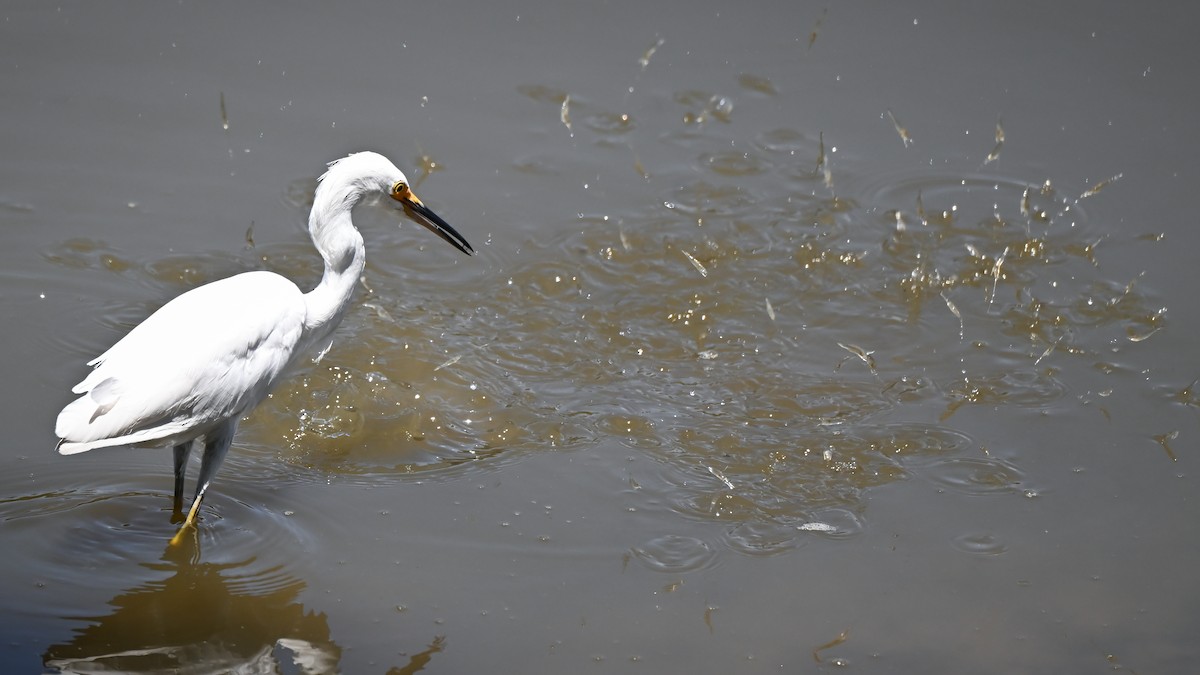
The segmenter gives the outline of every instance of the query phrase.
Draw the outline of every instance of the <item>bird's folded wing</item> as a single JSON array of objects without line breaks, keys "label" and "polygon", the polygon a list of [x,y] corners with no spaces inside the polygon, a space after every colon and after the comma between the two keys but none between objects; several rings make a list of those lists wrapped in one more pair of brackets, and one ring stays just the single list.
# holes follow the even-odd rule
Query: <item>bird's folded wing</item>
[{"label": "bird's folded wing", "polygon": [[233,415],[240,415],[260,401],[294,358],[303,333],[305,306],[302,294],[290,281],[269,272],[250,272],[202,286],[175,298],[132,330],[114,346],[92,362],[94,370],[71,391],[82,395],[59,414],[55,431],[64,441],[58,450],[65,455],[103,446],[162,441],[203,433],[210,426]]}]

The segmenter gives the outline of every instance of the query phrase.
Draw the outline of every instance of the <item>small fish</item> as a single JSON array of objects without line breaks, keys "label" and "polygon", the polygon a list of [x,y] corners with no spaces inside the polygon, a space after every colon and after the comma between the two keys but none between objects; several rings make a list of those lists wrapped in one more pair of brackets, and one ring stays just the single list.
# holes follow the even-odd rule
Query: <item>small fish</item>
[{"label": "small fish", "polygon": [[561,106],[560,117],[561,121],[573,137],[573,132],[570,119],[569,107],[570,101],[570,96],[568,93],[564,98]]},{"label": "small fish", "polygon": [[1039,363],[1053,352],[1057,345],[1062,339],[1063,336],[1061,336],[1057,339],[1035,360],[1034,365],[1038,365]]},{"label": "small fish", "polygon": [[1153,439],[1161,445],[1166,452],[1171,461],[1177,461],[1177,458],[1169,443],[1177,438],[1179,434],[1178,429],[1164,434],[1158,435],[1154,435]]},{"label": "small fish", "polygon": [[923,225],[928,225],[928,221],[927,216],[923,202],[922,190],[918,190],[916,201],[916,211],[919,218],[920,218]]},{"label": "small fish", "polygon": [[419,155],[416,162],[422,172],[413,183],[412,188],[417,188],[432,174],[445,168],[429,155],[419,148],[418,149]]},{"label": "small fish", "polygon": [[828,189],[833,189],[832,176],[823,138],[823,132],[819,132],[819,145],[818,152],[817,171],[822,174],[824,186]]},{"label": "small fish", "polygon": [[771,321],[776,321],[776,314],[769,298],[765,298],[765,303],[767,314]]},{"label": "small fish", "polygon": [[1139,342],[1143,341],[1147,339],[1159,331],[1162,327],[1156,327],[1148,333],[1143,334],[1139,335],[1130,334],[1128,338],[1131,342]]},{"label": "small fish", "polygon": [[776,95],[778,91],[774,84],[768,78],[747,74],[742,74],[738,76],[738,83],[745,88],[767,95]]},{"label": "small fish", "polygon": [[[873,357],[874,351],[867,351],[856,345],[850,344],[846,344],[839,342],[838,346],[848,351],[853,355],[856,356],[865,363],[873,374],[876,373],[875,362]],[[841,364],[839,363],[839,369]]]},{"label": "small fish", "polygon": [[815,42],[827,14],[828,8],[824,8],[820,16],[815,23],[811,32],[810,33],[807,49],[810,50]]},{"label": "small fish", "polygon": [[1195,396],[1196,385],[1200,383],[1200,379],[1192,381],[1189,385],[1179,392],[1173,397],[1177,402],[1187,406],[1200,407],[1200,400]]},{"label": "small fish", "polygon": [[665,42],[662,38],[658,38],[654,44],[650,46],[638,61],[643,71],[648,67],[651,59],[655,53]]},{"label": "small fish", "polygon": [[451,358],[434,368],[435,372],[442,369],[446,368],[458,362],[462,358],[462,354],[455,356]]},{"label": "small fish", "polygon": [[220,113],[223,130],[229,130],[229,123],[226,111],[226,106],[223,92],[220,92]]},{"label": "small fish", "polygon": [[1146,273],[1143,271],[1133,278],[1124,288],[1122,293],[1108,302],[1109,307],[1114,306],[1119,303],[1130,294],[1141,277]]},{"label": "small fish", "polygon": [[704,277],[708,277],[708,272],[704,265],[692,255],[684,250],[680,250],[683,254],[691,263],[700,274]]},{"label": "small fish", "polygon": [[364,307],[375,310],[376,313],[379,319],[389,323],[394,323],[394,319],[386,309],[379,305],[372,303],[363,303]]},{"label": "small fish", "polygon": [[1088,198],[1095,195],[1108,186],[1124,177],[1122,172],[1115,175],[1096,184],[1081,194],[1080,199]]},{"label": "small fish", "polygon": [[255,243],[253,234],[254,226],[254,222],[252,220],[245,233],[246,249],[252,249],[255,247]]},{"label": "small fish", "polygon": [[989,306],[994,302],[996,294],[998,283],[1001,276],[1001,268],[1009,251],[1009,247],[1006,247],[1002,253],[997,259],[992,269],[991,274],[993,277],[993,286],[990,299],[989,300]]},{"label": "small fish", "polygon": [[940,294],[951,313],[959,320],[960,326],[960,341],[964,339],[965,335],[965,328],[963,318],[960,312],[954,303],[948,298],[944,292]]},{"label": "small fish", "polygon": [[729,97],[718,95],[713,95],[710,99],[706,107],[701,116],[706,119],[710,117],[722,122],[727,123],[731,122],[731,115],[734,105],[733,101]]},{"label": "small fish", "polygon": [[719,479],[728,489],[733,490],[735,487],[733,483],[722,473],[718,470],[711,466],[706,467],[710,474]]},{"label": "small fish", "polygon": [[418,159],[420,167],[424,175],[427,176],[439,171],[443,168],[437,161],[428,154],[422,153]]},{"label": "small fish", "polygon": [[642,179],[647,180],[650,178],[650,175],[639,158],[637,156],[635,152],[634,159],[634,163],[633,165],[635,170]]},{"label": "small fish", "polygon": [[812,654],[814,661],[821,664],[820,652],[839,645],[845,642],[848,638],[849,628],[841,632],[832,640],[813,649]]},{"label": "small fish", "polygon": [[897,133],[902,141],[903,145],[907,148],[913,141],[907,129],[900,124],[890,109],[887,109],[886,113],[893,124]]},{"label": "small fish", "polygon": [[996,123],[995,138],[995,146],[985,159],[985,165],[997,160],[1005,141],[1005,135],[999,116]]},{"label": "small fish", "polygon": [[331,349],[334,343],[331,340],[324,348],[320,349],[316,355],[312,357],[311,362],[314,364],[319,364]]}]

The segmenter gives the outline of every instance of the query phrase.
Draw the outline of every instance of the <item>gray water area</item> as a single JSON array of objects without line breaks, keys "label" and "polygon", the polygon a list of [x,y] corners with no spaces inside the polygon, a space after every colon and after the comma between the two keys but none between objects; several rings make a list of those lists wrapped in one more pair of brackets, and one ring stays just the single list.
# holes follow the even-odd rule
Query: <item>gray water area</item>
[{"label": "gray water area", "polygon": [[[23,3],[0,9],[0,212],[1,418],[0,478],[0,669],[4,672],[824,672],[1190,672],[1198,656],[1195,440],[1200,432],[1192,200],[1198,180],[1196,9],[1112,3],[887,3],[852,5],[526,3],[272,7],[185,3],[125,7]],[[55,453],[54,420],[89,361],[175,294],[233,273],[266,268],[311,288],[321,271],[304,226],[316,181],[326,162],[366,148],[386,154],[407,172],[417,193],[479,250],[466,258],[382,204],[360,206],[354,218],[368,245],[367,274],[326,358],[304,364],[246,419],[204,505],[196,535],[171,548],[171,461],[167,450],[115,448],[65,458]],[[220,331],[217,308],[179,331]]]}]

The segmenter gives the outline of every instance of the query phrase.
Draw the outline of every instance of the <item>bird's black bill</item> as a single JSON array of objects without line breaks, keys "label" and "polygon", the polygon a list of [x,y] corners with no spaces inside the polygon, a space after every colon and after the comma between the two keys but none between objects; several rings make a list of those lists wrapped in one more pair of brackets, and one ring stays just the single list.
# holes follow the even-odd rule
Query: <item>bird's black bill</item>
[{"label": "bird's black bill", "polygon": [[404,199],[402,203],[406,213],[415,221],[423,225],[459,250],[468,255],[474,255],[474,248],[451,226],[430,209],[420,202]]}]

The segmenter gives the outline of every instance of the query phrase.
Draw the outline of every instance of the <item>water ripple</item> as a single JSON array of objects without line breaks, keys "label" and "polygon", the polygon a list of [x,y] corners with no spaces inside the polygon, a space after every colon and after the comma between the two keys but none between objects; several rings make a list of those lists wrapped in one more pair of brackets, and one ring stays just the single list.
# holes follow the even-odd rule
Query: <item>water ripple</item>
[{"label": "water ripple", "polygon": [[699,539],[677,535],[663,535],[633,547],[631,551],[636,559],[654,571],[679,573],[693,571],[707,567],[715,560],[715,552],[711,545]]},{"label": "water ripple", "polygon": [[955,549],[965,553],[984,556],[996,556],[1007,552],[1007,546],[997,537],[991,533],[981,532],[971,532],[958,535],[951,540]]},{"label": "water ripple", "polygon": [[[0,520],[16,540],[33,537],[43,551],[41,575],[64,584],[85,583],[94,565],[115,566],[135,571],[147,561],[182,555],[167,544],[178,528],[171,520],[169,452],[161,451],[110,451],[101,458],[105,469],[82,478],[75,469],[81,462],[56,461],[35,468],[34,477],[21,493],[0,501]],[[236,469],[221,478],[218,489],[211,491],[205,500],[201,527],[191,531],[185,548],[205,548],[205,562],[237,569],[226,576],[235,579],[240,593],[268,593],[278,588],[293,567],[293,551],[316,547],[315,531],[327,525],[322,514],[305,513],[302,519],[291,518],[287,512],[268,508],[261,503],[259,484],[242,480]],[[161,458],[162,470],[145,474],[148,454]],[[287,509],[292,500],[275,494],[273,501]],[[236,518],[225,517],[232,510]]]},{"label": "water ripple", "polygon": [[962,494],[980,496],[1022,493],[1025,479],[1023,472],[1010,462],[992,458],[953,457],[936,461],[923,468],[923,473],[936,484]]}]

